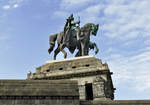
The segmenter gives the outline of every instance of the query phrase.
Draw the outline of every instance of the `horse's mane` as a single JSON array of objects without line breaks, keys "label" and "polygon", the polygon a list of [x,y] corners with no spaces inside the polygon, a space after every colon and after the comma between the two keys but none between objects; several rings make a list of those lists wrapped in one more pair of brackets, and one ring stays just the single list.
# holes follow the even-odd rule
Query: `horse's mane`
[{"label": "horse's mane", "polygon": [[82,28],[81,26],[81,30],[87,29],[91,27],[90,26],[94,23],[89,23],[85,24]]}]

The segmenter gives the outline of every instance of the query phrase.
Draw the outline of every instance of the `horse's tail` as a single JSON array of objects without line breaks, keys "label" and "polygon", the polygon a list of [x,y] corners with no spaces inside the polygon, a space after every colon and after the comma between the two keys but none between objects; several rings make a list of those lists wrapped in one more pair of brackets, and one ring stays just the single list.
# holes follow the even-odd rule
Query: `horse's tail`
[{"label": "horse's tail", "polygon": [[52,52],[55,46],[55,42],[57,38],[57,35],[59,34],[52,34],[54,35],[50,35],[49,39],[49,43],[50,47],[48,50],[49,54]]}]

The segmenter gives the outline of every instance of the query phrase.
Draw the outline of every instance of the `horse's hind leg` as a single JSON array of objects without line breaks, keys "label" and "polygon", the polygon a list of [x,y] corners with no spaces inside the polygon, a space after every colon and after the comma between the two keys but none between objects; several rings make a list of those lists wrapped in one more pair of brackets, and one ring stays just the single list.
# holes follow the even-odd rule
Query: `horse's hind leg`
[{"label": "horse's hind leg", "polygon": [[83,42],[81,42],[81,56],[84,56],[85,54],[85,47]]},{"label": "horse's hind leg", "polygon": [[50,48],[48,50],[49,54],[52,52],[55,45],[54,44],[50,44]]},{"label": "horse's hind leg", "polygon": [[54,60],[56,60],[56,57],[59,52],[60,52],[59,45],[56,50],[54,52]]},{"label": "horse's hind leg", "polygon": [[67,54],[64,49],[60,51],[64,54],[64,58],[67,58]]}]

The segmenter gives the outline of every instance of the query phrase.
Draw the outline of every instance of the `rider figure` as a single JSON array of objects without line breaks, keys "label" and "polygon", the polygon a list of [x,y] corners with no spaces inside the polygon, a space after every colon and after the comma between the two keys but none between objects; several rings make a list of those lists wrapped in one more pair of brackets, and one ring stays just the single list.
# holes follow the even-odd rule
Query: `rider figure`
[{"label": "rider figure", "polygon": [[[71,14],[68,18],[64,28],[64,32],[63,43],[65,43],[69,42],[69,33],[76,29],[78,26],[79,28],[80,20],[76,22],[74,20],[73,14]],[[76,25],[77,23],[78,25],[79,26]]]}]

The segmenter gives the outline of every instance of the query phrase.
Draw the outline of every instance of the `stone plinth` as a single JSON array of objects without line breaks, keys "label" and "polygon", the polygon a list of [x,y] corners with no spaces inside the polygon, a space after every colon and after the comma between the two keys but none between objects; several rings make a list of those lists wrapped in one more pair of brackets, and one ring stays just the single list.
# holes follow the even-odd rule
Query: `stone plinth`
[{"label": "stone plinth", "polygon": [[105,100],[107,101],[80,101],[80,105],[150,105],[150,100],[112,100],[114,101],[110,100]]},{"label": "stone plinth", "polygon": [[0,105],[79,105],[79,97],[77,81],[73,81],[67,80],[63,81],[55,80],[0,80]]},{"label": "stone plinth", "polygon": [[80,96],[80,100],[113,100],[114,98],[114,89],[111,77],[111,73],[112,74],[109,69],[107,64],[102,64],[101,60],[96,58],[92,56],[85,56],[81,57],[78,57],[69,59],[59,60],[49,61],[45,64],[37,68],[35,73],[29,73],[27,79],[38,80],[44,80],[42,79],[51,80],[62,80],[66,79],[73,80],[77,80],[78,82],[79,92]]}]

